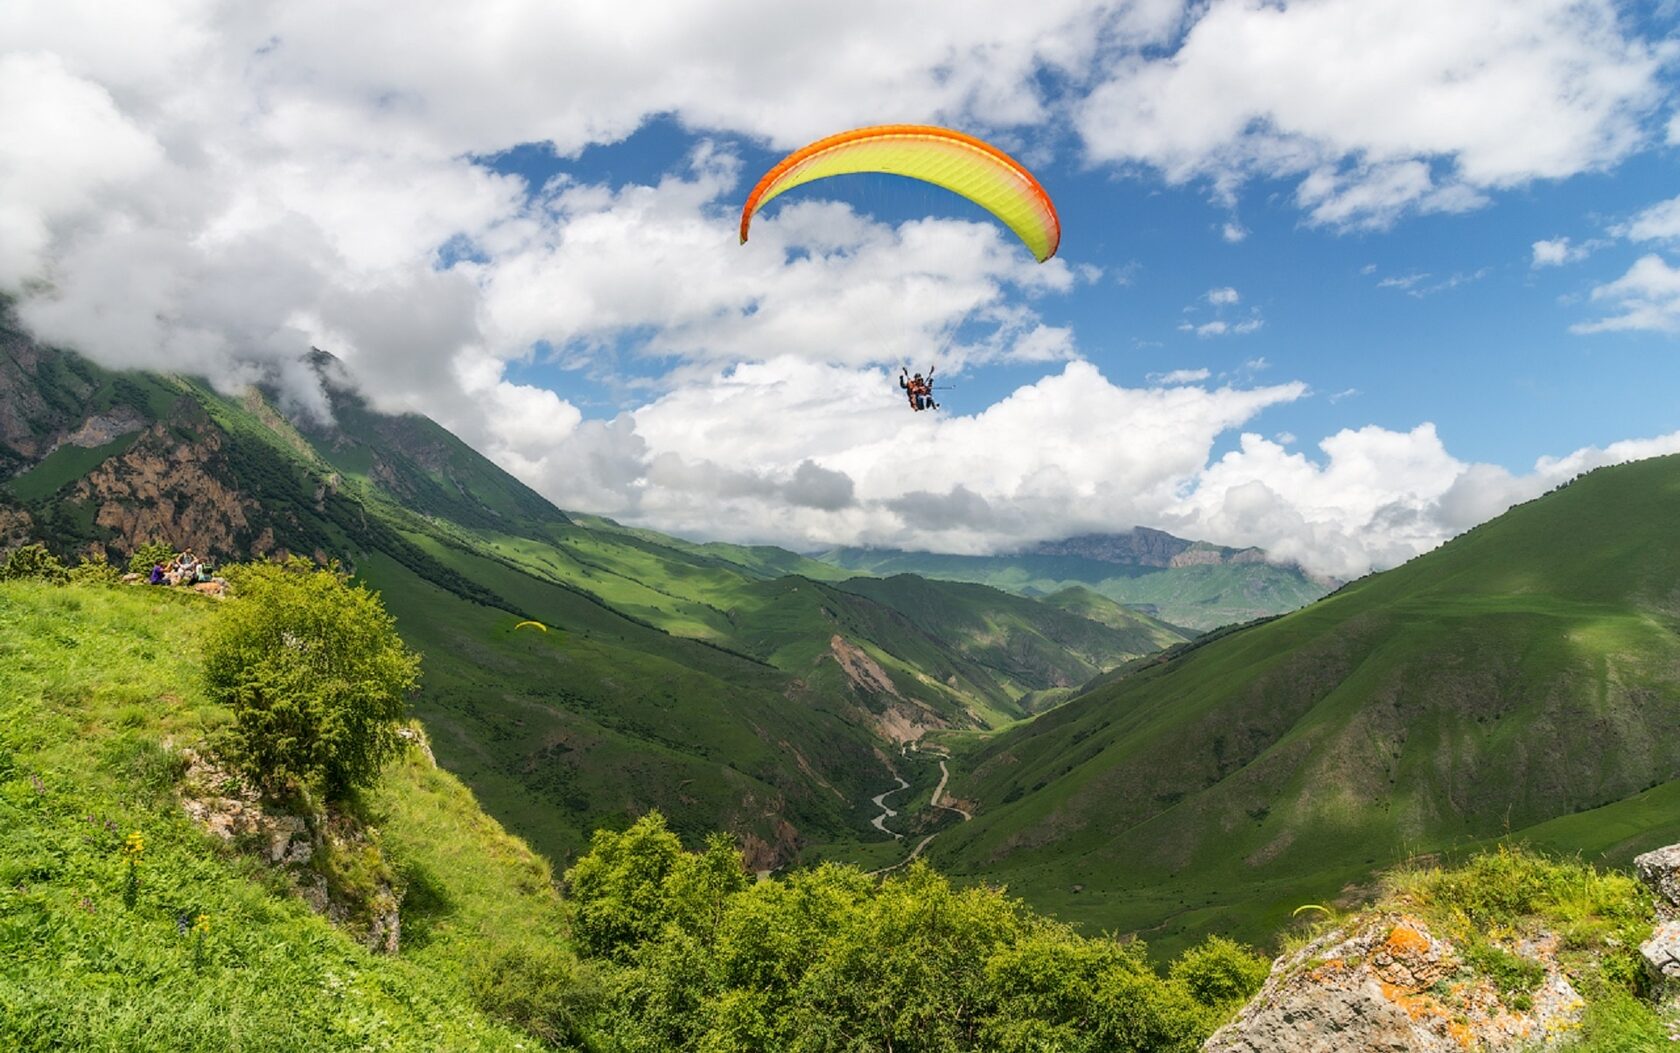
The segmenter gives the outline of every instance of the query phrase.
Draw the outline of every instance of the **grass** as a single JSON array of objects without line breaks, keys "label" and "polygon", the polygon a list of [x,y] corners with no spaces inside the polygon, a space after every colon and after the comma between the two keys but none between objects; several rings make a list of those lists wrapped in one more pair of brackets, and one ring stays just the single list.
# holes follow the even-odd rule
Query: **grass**
[{"label": "grass", "polygon": [[61,446],[28,470],[8,481],[5,485],[20,501],[33,502],[47,497],[80,478],[107,459],[123,452],[133,445],[138,437],[138,433],[131,433],[94,447]]},{"label": "grass", "polygon": [[[546,864],[478,812],[465,787],[415,753],[391,769],[367,802],[381,821],[390,858],[410,886],[408,947],[396,958],[372,955],[308,909],[273,872],[230,850],[194,824],[175,801],[180,746],[205,741],[227,718],[199,690],[195,638],[211,605],[195,596],[150,589],[103,589],[0,582],[0,1048],[243,1050],[533,1048],[532,1039],[480,1011],[471,988],[482,961],[506,949],[565,953],[560,910]],[[121,846],[133,832],[143,840],[132,905],[124,901],[129,872]]]}]

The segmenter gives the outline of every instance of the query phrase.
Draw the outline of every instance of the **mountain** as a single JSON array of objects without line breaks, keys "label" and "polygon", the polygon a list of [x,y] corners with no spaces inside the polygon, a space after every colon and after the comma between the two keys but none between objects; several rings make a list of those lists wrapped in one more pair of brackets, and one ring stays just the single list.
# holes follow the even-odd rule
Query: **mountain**
[{"label": "mountain", "polygon": [[[1140,615],[1096,620],[986,588],[916,579],[847,585],[852,574],[778,549],[691,543],[560,510],[425,417],[380,414],[340,383],[331,356],[313,356],[331,394],[332,422],[291,421],[259,390],[229,397],[192,378],[108,372],[73,354],[44,348],[0,324],[0,532],[15,542],[38,536],[65,555],[102,550],[123,558],[137,543],[157,537],[222,560],[294,553],[339,560],[383,594],[407,641],[426,655],[426,679],[416,705],[441,763],[467,781],[488,810],[558,863],[573,856],[591,831],[657,807],[685,837],[722,827],[733,830],[759,867],[789,862],[804,844],[876,838],[869,798],[893,782],[900,744],[933,729],[985,729],[1025,716],[1030,695],[1068,689],[1185,634]],[[552,630],[513,629],[528,618]]]},{"label": "mountain", "polygon": [[1339,583],[1311,576],[1296,566],[1270,563],[1258,548],[1235,549],[1178,538],[1160,531],[1139,527],[1125,533],[1085,535],[1041,543],[1016,553],[987,556],[965,556],[880,549],[836,548],[816,557],[831,566],[878,575],[909,573],[931,578],[974,582],[1025,595],[1040,596],[1079,586],[1167,622],[1200,631],[1294,609],[1327,593]]},{"label": "mountain", "polygon": [[1392,571],[1368,576],[1301,610],[1137,662],[1089,692],[1024,725],[958,748],[951,789],[977,816],[943,833],[928,852],[943,869],[1007,885],[1042,908],[1095,928],[1141,931],[1162,948],[1207,930],[1250,936],[1277,926],[1294,907],[1360,889],[1375,869],[1418,854],[1458,851],[1507,837],[1617,861],[1680,836],[1680,532],[1680,456],[1598,470],[1541,499],[1525,504]]}]

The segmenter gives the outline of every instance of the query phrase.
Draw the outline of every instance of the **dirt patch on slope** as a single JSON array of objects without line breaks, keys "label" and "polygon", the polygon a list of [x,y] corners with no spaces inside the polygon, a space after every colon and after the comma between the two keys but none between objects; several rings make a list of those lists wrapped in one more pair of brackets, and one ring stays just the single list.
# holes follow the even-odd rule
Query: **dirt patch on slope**
[{"label": "dirt patch on slope", "polygon": [[902,701],[902,696],[886,671],[862,649],[852,644],[839,634],[831,636],[830,646],[831,652],[852,684],[860,689],[873,694],[883,694]]}]

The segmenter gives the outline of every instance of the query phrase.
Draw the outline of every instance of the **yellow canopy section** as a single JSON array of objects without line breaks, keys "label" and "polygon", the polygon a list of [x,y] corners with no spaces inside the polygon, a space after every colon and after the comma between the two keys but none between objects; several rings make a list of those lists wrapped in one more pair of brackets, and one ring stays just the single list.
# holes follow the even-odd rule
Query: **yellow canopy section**
[{"label": "yellow canopy section", "polygon": [[917,125],[885,125],[852,130],[819,140],[789,155],[764,175],[747,199],[741,217],[740,240],[746,242],[752,217],[768,202],[788,190],[830,176],[870,172],[900,175],[935,184],[969,199],[993,214],[1022,240],[1040,263],[1053,256],[1059,246],[1060,228],[1055,208],[1040,183],[1026,168],[1000,150],[976,138],[949,129]]}]

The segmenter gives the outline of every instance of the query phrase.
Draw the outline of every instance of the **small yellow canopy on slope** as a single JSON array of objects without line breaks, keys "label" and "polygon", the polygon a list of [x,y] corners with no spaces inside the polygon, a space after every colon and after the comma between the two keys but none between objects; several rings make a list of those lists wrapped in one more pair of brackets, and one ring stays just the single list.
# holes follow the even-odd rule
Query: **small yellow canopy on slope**
[{"label": "small yellow canopy on slope", "polygon": [[537,621],[529,620],[518,622],[514,627],[515,630],[528,627],[540,629],[546,633],[549,630],[547,626]]},{"label": "small yellow canopy on slope", "polygon": [[974,137],[942,127],[918,125],[883,125],[852,130],[824,138],[795,151],[769,170],[754,188],[743,207],[739,240],[746,243],[752,217],[768,202],[791,188],[831,176],[870,172],[902,175],[944,187],[987,209],[1019,237],[1041,263],[1056,254],[1060,238],[1059,220],[1048,194],[1028,170],[1004,152]]}]

